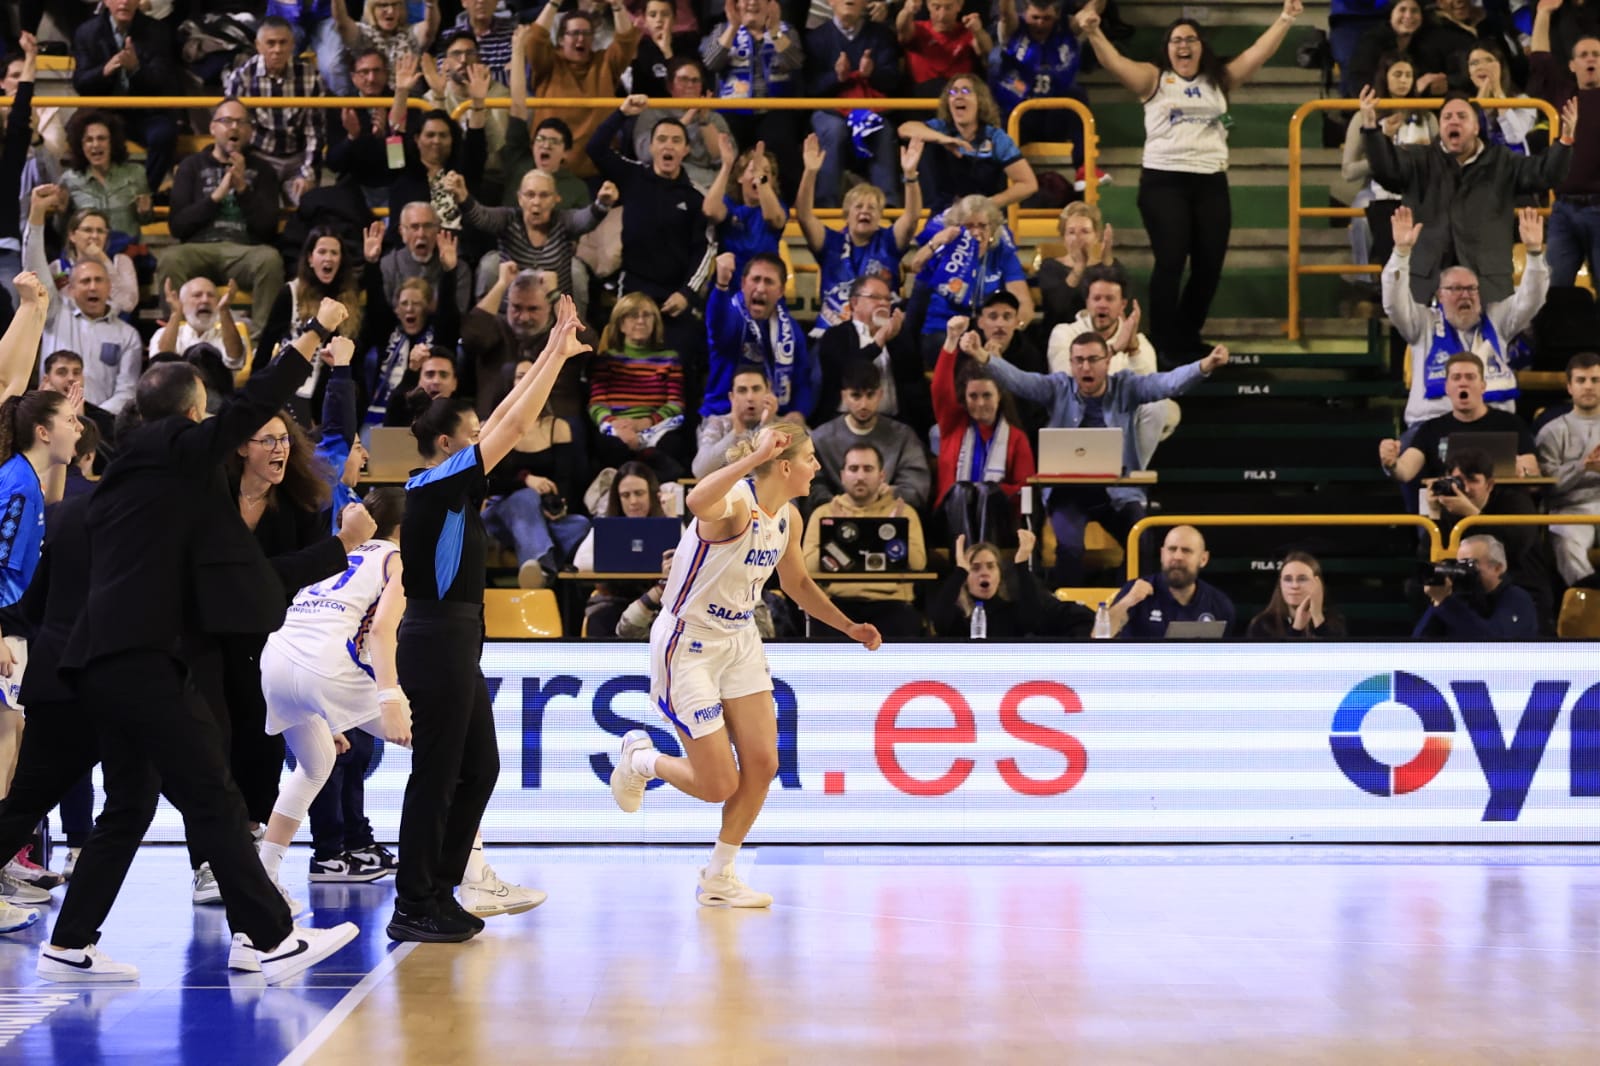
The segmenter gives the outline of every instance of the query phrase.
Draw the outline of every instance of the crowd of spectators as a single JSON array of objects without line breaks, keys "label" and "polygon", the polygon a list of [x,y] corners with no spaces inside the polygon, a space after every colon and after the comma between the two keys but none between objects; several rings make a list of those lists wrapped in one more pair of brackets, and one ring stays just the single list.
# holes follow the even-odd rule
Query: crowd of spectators
[{"label": "crowd of spectators", "polygon": [[[811,0],[642,0],[275,0],[210,8],[105,0],[71,22],[74,88],[90,96],[224,95],[213,109],[81,108],[67,125],[65,155],[29,131],[38,42],[25,32],[4,68],[8,110],[0,189],[25,207],[14,235],[0,221],[0,270],[55,278],[40,357],[43,388],[80,379],[107,457],[116,450],[115,421],[150,362],[189,359],[224,393],[267,364],[324,297],[344,304],[360,423],[406,425],[410,391],[467,399],[485,416],[527,371],[563,295],[576,300],[595,352],[566,366],[543,419],[494,474],[490,524],[529,587],[588,564],[592,518],[671,511],[673,483],[714,470],[737,435],[783,415],[810,423],[822,467],[806,507],[806,558],[818,568],[821,519],[906,517],[910,568],[950,568],[950,583],[922,594],[908,581],[835,587],[888,635],[971,632],[973,608],[998,599],[1018,606],[984,611],[987,635],[1087,633],[1091,620],[1056,604],[1051,588],[1092,583],[1084,541],[1093,521],[1122,541],[1150,503],[1139,486],[1053,487],[1023,515],[1043,428],[1122,428],[1124,473],[1145,470],[1181,421],[1177,397],[1229,362],[1228,350],[1203,339],[1231,238],[1228,100],[1279,51],[1304,8],[1291,0],[1238,56],[1218,55],[1194,18],[1168,26],[1155,55],[1131,58],[1114,0]],[[1334,0],[1328,21],[1345,91],[1362,102],[1344,147],[1344,174],[1362,185],[1358,253],[1383,262],[1383,310],[1411,353],[1405,431],[1378,451],[1406,506],[1450,520],[1479,513],[1600,513],[1600,356],[1578,355],[1567,369],[1572,405],[1523,423],[1512,350],[1547,298],[1600,252],[1600,136],[1600,37],[1600,21],[1581,0],[1496,3]],[[1115,235],[1092,204],[1057,200],[1020,149],[1033,141],[1083,140],[1070,110],[1031,111],[1014,141],[1006,120],[1024,99],[1090,99],[1079,76],[1094,63],[1142,103],[1146,136],[1137,197],[1155,268],[1137,280],[1115,254]],[[1267,610],[1247,622],[1199,574],[1208,556],[1199,530],[1168,534],[1157,571],[1108,603],[1113,631],[1156,636],[1169,620],[1214,620],[1271,638],[1342,636],[1315,557],[1291,554]],[[1594,526],[1468,539],[1492,597],[1491,570],[1527,591],[1545,633],[1562,587],[1593,581]],[[1058,250],[1029,261],[1003,209],[1024,202],[1061,207]],[[589,632],[637,631],[655,585],[601,587]],[[1447,440],[1460,428],[1517,434],[1516,469],[1503,472]],[[816,316],[791,303],[790,212],[818,270]],[[1536,131],[1537,110],[1480,108],[1474,100],[1518,95],[1522,85],[1562,110],[1560,128]],[[244,107],[238,97],[364,96],[360,107]],[[319,367],[291,411],[315,429],[330,375]],[[936,99],[933,116],[850,105],[910,95]],[[1461,622],[1437,594],[1449,584],[1419,588],[1433,606],[1419,633]],[[1447,94],[1441,109],[1378,110],[1377,98]],[[1539,501],[1494,477],[1543,473],[1556,480]],[[844,100],[813,111],[762,106],[788,96]],[[1553,188],[1558,197],[1547,225],[1523,204]],[[622,99],[612,109],[542,103],[588,97]],[[161,216],[173,240],[155,248],[143,230]],[[709,110],[705,99],[750,99],[750,109]],[[209,138],[179,159],[183,130]],[[1453,495],[1429,491],[1438,476],[1466,486]],[[1049,528],[1051,566],[1029,527]],[[1109,177],[1077,168],[1077,190]],[[1527,252],[1514,286],[1513,243]]]}]

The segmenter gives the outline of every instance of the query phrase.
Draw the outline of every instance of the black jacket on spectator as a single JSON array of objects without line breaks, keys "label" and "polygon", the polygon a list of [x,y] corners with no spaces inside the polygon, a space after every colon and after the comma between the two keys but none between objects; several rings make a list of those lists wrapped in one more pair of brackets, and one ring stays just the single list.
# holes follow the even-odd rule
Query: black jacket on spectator
[{"label": "black jacket on spectator", "polygon": [[[394,172],[389,194],[391,211],[385,241],[385,251],[400,246],[399,217],[404,206],[413,202],[430,203],[432,199],[426,170],[417,153],[414,137],[406,136],[403,140],[406,162],[404,169]],[[480,195],[487,158],[487,145],[484,129],[469,129],[459,132],[455,152],[446,164],[446,168],[460,173],[474,197]],[[473,262],[494,244],[491,239],[464,225],[457,235],[462,236],[461,262]]]},{"label": "black jacket on spectator", "polygon": [[[17,216],[9,215],[9,207],[20,202],[22,176],[30,151],[32,135],[32,110],[31,103],[34,92],[34,82],[22,82],[18,86],[0,147],[0,204],[6,205],[8,209],[0,212],[0,238],[21,239],[21,213]],[[0,301],[9,302],[0,296]]]},{"label": "black jacket on spectator", "polygon": [[187,634],[270,633],[282,624],[287,606],[280,579],[242,518],[223,468],[225,460],[280,411],[310,374],[310,363],[292,352],[250,378],[214,417],[198,424],[179,414],[134,428],[120,440],[118,454],[91,498],[88,517],[91,554],[89,602],[73,630],[62,661],[67,669],[122,652],[149,651],[180,655],[180,640]]},{"label": "black jacket on spectator", "polygon": [[1504,579],[1493,593],[1484,594],[1481,605],[1476,607],[1460,594],[1453,594],[1437,606],[1430,605],[1413,632],[1413,638],[1459,639],[1470,640],[1519,639],[1534,640],[1538,637],[1535,605],[1528,591]]},{"label": "black jacket on spectator", "polygon": [[[884,350],[871,340],[863,347],[853,322],[842,322],[826,330],[818,342],[816,356],[822,375],[815,425],[831,419],[838,411],[844,367],[852,361],[874,362]],[[889,342],[889,364],[896,393],[897,412],[892,416],[924,433],[932,423],[931,396],[918,351],[903,328],[900,335]]]},{"label": "black jacket on spectator", "polygon": [[[341,111],[330,112],[327,130],[325,161],[327,166],[343,179],[351,181],[362,187],[389,187],[398,173],[388,167],[386,138],[373,134],[370,115],[363,115],[360,137],[351,138],[344,125]],[[408,108],[406,129],[401,132],[409,144],[421,126],[422,111]]]},{"label": "black jacket on spectator", "polygon": [[618,185],[624,207],[622,238],[626,291],[643,291],[661,303],[670,293],[678,292],[696,306],[709,276],[709,253],[705,218],[702,212],[703,195],[695,189],[685,172],[670,180],[657,175],[650,165],[621,157],[612,146],[626,116],[615,110],[599,125],[586,146],[587,153],[602,176]]},{"label": "black jacket on spectator", "polygon": [[[129,31],[139,63],[138,70],[127,72],[128,83],[127,96],[167,96],[179,93],[175,47],[164,23],[139,12],[133,18]],[[72,81],[77,94],[83,96],[103,96],[124,95],[118,76],[104,74],[104,67],[120,49],[115,40],[110,15],[103,8],[78,28],[73,39],[74,71]]]},{"label": "black jacket on spectator", "polygon": [[63,650],[88,600],[90,565],[89,535],[86,520],[90,497],[88,492],[70,493],[47,511],[45,540],[35,577],[23,597],[22,608],[34,630],[29,640],[29,665],[23,676],[21,698],[28,703],[61,703],[75,700],[75,693],[61,680],[58,671]]},{"label": "black jacket on spectator", "polygon": [[[1008,597],[995,597],[985,603],[988,641],[1039,636],[1087,637],[1092,629],[1094,614],[1081,605],[1057,601],[1043,586],[1032,570],[1020,569],[1010,563],[1002,563],[1002,579]],[[968,639],[970,635],[970,616],[961,609],[960,596],[968,576],[968,571],[958,565],[929,597],[926,610],[936,636],[954,639]]]},{"label": "black jacket on spectator", "polygon": [[1511,279],[1514,212],[1518,195],[1541,194],[1561,183],[1570,165],[1572,150],[1556,140],[1542,157],[1519,156],[1502,145],[1486,144],[1477,159],[1463,168],[1435,142],[1425,146],[1398,148],[1379,127],[1362,131],[1362,142],[1376,181],[1402,196],[1423,227],[1410,259],[1412,291],[1416,301],[1429,305],[1434,299],[1441,269],[1458,263],[1477,273],[1484,306],[1511,296],[1513,289]]},{"label": "black jacket on spectator", "polygon": [[[172,236],[180,242],[189,241],[210,226],[221,206],[207,194],[202,176],[207,169],[223,170],[227,167],[208,150],[193,154],[183,161],[174,172],[169,223]],[[272,245],[277,238],[281,189],[276,173],[246,149],[246,171],[250,179],[249,188],[233,194],[243,215],[252,243]]]}]

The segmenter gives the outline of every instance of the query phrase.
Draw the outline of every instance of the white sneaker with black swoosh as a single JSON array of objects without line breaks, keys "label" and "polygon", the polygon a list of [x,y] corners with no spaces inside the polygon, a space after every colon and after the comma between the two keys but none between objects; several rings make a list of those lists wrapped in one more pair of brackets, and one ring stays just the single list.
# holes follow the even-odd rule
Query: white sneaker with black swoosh
[{"label": "white sneaker with black swoosh", "polygon": [[262,975],[269,984],[277,984],[296,976],[329,956],[353,940],[359,931],[355,924],[347,922],[326,929],[305,928],[296,926],[284,941],[270,950],[256,951]]},{"label": "white sneaker with black swoosh", "polygon": [[47,944],[41,946],[36,971],[40,979],[58,983],[93,983],[136,982],[140,977],[136,966],[116,962],[102,953],[92,944],[80,949],[64,949]]}]

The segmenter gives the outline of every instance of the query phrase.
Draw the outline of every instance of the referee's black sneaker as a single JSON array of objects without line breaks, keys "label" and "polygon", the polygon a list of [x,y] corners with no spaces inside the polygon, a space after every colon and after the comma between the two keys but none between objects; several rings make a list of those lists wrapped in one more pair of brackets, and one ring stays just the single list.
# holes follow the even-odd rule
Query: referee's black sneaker
[{"label": "referee's black sneaker", "polygon": [[409,912],[398,901],[386,931],[389,939],[397,941],[432,943],[459,943],[470,939],[480,931],[481,926],[474,926],[465,914],[447,912],[436,905],[415,913]]}]

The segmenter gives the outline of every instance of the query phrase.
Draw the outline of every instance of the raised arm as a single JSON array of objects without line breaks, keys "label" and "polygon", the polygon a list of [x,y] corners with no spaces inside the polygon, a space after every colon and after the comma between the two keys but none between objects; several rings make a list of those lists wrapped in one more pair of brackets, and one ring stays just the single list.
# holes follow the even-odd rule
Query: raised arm
[{"label": "raised arm", "polygon": [[1393,251],[1383,270],[1381,284],[1382,305],[1385,314],[1404,339],[1413,347],[1413,355],[1422,355],[1421,346],[1432,330],[1433,318],[1428,308],[1413,299],[1410,282],[1410,256],[1423,227],[1422,223],[1414,222],[1411,209],[1401,205],[1392,216]]},{"label": "raised arm", "polygon": [[13,283],[18,295],[19,306],[0,339],[0,401],[20,395],[30,388],[40,355],[40,343],[49,307],[49,284],[34,271],[25,271],[15,276]]},{"label": "raised arm", "polygon": [[729,213],[725,202],[737,153],[735,144],[730,134],[718,132],[718,143],[720,155],[720,164],[718,172],[708,187],[702,203],[702,212],[712,224],[719,224],[726,220]]},{"label": "raised arm", "polygon": [[[534,32],[549,32],[537,23],[520,25],[513,34],[509,73],[509,118],[526,124],[529,119],[527,76],[527,35]],[[546,4],[546,10],[553,10],[554,6]],[[539,18],[545,17],[542,11]]]},{"label": "raised arm", "polygon": [[[788,215],[777,195],[776,185],[766,177],[762,177],[758,184],[758,199],[763,220],[769,228],[781,232],[787,224]],[[765,144],[758,141],[748,167],[759,169],[765,162]]]},{"label": "raised arm", "polygon": [[911,140],[900,148],[900,157],[904,188],[903,197],[904,211],[894,224],[893,231],[896,247],[902,252],[909,247],[917,231],[923,207],[918,168],[924,147],[923,141]]},{"label": "raised arm", "polygon": [[923,0],[906,0],[896,17],[895,26],[898,41],[903,46],[909,43],[914,35],[916,18],[923,8]]},{"label": "raised arm", "polygon": [[826,153],[821,147],[817,134],[811,133],[805,139],[802,150],[803,170],[796,194],[795,209],[797,222],[809,249],[814,256],[820,255],[826,236],[826,229],[815,214],[815,192],[818,176],[826,158]]},{"label": "raised arm", "polygon": [[351,17],[346,0],[331,0],[331,11],[336,30],[344,44],[350,48],[359,47],[361,36],[358,23]]},{"label": "raised arm", "polygon": [[1226,68],[1230,86],[1236,88],[1243,85],[1259,71],[1271,58],[1282,44],[1289,30],[1303,10],[1303,0],[1284,0],[1281,12],[1271,25],[1245,50],[1228,63]]},{"label": "raised arm", "polygon": [[1157,88],[1160,72],[1154,64],[1131,60],[1124,56],[1106,36],[1101,26],[1099,13],[1085,10],[1078,15],[1079,24],[1102,67],[1127,89],[1142,100],[1151,96]]},{"label": "raised arm", "polygon": [[1548,53],[1551,49],[1551,38],[1550,29],[1553,12],[1562,5],[1562,0],[1538,0],[1532,24],[1528,49],[1529,54]]},{"label": "raised arm", "polygon": [[437,35],[440,25],[440,13],[437,0],[424,0],[424,19],[412,27],[412,31],[419,48],[425,52],[431,47]]},{"label": "raised arm", "polygon": [[533,371],[507,395],[485,423],[480,433],[479,452],[485,469],[491,469],[508,455],[518,440],[544,409],[557,377],[567,360],[592,349],[576,336],[581,324],[570,296],[563,296],[558,306],[557,319],[544,350],[536,361]]}]

